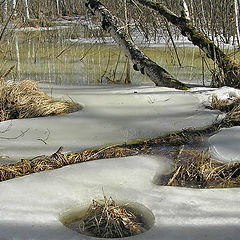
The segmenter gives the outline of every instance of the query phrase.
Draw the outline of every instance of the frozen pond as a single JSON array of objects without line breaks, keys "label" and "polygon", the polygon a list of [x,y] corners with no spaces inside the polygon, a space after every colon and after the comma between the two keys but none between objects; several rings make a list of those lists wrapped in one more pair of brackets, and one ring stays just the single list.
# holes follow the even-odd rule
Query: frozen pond
[{"label": "frozen pond", "polygon": [[[213,94],[225,99],[240,96],[236,89],[224,88],[217,90],[202,87],[184,91],[166,88],[157,88],[146,78],[139,73],[130,70],[131,85],[123,85],[128,73],[128,65],[126,57],[113,45],[95,43],[90,35],[87,42],[80,41],[75,31],[61,28],[48,33],[32,31],[24,34],[20,32],[3,50],[1,60],[6,61],[5,68],[16,65],[15,70],[7,77],[13,80],[28,79],[37,80],[45,92],[56,98],[71,100],[82,105],[84,110],[62,116],[13,120],[0,123],[0,163],[15,162],[22,158],[30,158],[39,155],[51,155],[62,145],[65,152],[75,152],[83,149],[126,142],[155,137],[187,128],[202,128],[221,118],[224,114],[206,109],[204,105],[209,105]],[[92,199],[102,199],[102,188],[107,195],[119,201],[132,202],[145,206],[154,216],[153,228],[143,234],[128,239],[157,240],[237,240],[240,234],[240,212],[239,189],[197,189],[160,186],[155,184],[160,176],[170,170],[170,159],[157,155],[155,156],[140,156],[93,161],[64,167],[60,169],[33,174],[0,183],[0,240],[84,240],[97,239],[78,234],[65,227],[60,221],[60,216],[70,209],[90,203]],[[142,47],[145,53],[180,80],[192,84],[202,84],[204,75],[204,82],[208,85],[210,77],[203,65],[202,56],[197,48],[177,48],[182,64],[182,69],[177,63],[174,51],[166,46]],[[206,143],[214,157],[226,161],[239,160],[239,127],[224,129],[210,138]]]},{"label": "frozen pond", "polygon": [[92,240],[97,239],[79,234],[63,226],[59,219],[62,214],[70,209],[90,203],[92,199],[102,199],[102,187],[107,196],[112,196],[113,199],[129,202],[136,202],[145,206],[151,211],[155,218],[154,225],[150,230],[142,234],[128,238],[130,239],[173,240],[177,239],[184,240],[189,239],[204,240],[237,240],[240,233],[240,202],[238,197],[240,193],[240,189],[222,189],[202,190],[172,187],[162,187],[154,184],[152,180],[162,174],[167,169],[166,158],[137,156],[125,158],[101,160],[74,165],[55,170],[34,174],[0,183],[0,216],[0,240],[67,240]]},{"label": "frozen pond", "polygon": [[[0,142],[1,142],[0,155],[3,156],[2,162],[27,157],[33,157],[37,155],[49,155],[56,151],[62,145],[66,152],[75,152],[84,149],[109,144],[113,144],[127,142],[138,139],[143,139],[161,136],[170,132],[192,127],[199,128],[210,125],[219,115],[219,111],[211,111],[204,108],[196,93],[187,91],[181,91],[168,88],[160,88],[145,86],[105,86],[92,87],[88,86],[76,87],[61,87],[52,85],[50,86],[45,86],[45,91],[55,97],[67,99],[71,99],[79,104],[83,105],[83,110],[63,116],[43,118],[24,119],[7,121],[0,124],[1,137]],[[23,136],[16,138],[20,133],[27,131]]]}]

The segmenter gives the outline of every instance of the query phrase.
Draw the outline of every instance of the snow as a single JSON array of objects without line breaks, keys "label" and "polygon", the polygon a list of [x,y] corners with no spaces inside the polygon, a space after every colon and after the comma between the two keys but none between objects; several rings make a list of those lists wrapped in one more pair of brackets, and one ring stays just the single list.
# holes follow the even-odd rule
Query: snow
[{"label": "snow", "polygon": [[213,97],[217,97],[220,100],[232,100],[235,98],[236,98],[240,97],[240,90],[230,87],[213,88],[207,87],[194,87],[196,88],[192,88],[188,91],[194,94],[204,106],[211,106],[212,99]]},{"label": "snow", "polygon": [[[240,230],[240,189],[236,188],[226,189],[197,189],[161,186],[157,185],[158,179],[161,175],[170,171],[170,160],[161,156],[136,156],[123,158],[109,159],[88,162],[67,166],[60,169],[38,173],[6,181],[0,183],[0,240],[84,240],[97,239],[82,235],[67,228],[60,221],[61,217],[70,211],[90,204],[92,199],[103,199],[102,188],[106,196],[111,197],[115,200],[140,204],[149,209],[155,218],[154,225],[151,229],[143,234],[128,238],[142,240],[150,239],[155,240],[203,240],[234,240],[239,238]],[[51,154],[63,145],[66,152],[73,152],[90,147],[158,136],[187,127],[201,127],[211,124],[218,116],[219,112],[205,109],[203,105],[209,105],[213,95],[223,99],[239,97],[239,91],[231,88],[212,89],[208,88],[194,88],[188,91],[182,91],[166,88],[158,88],[150,86],[100,86],[64,87],[52,85],[42,85],[42,89],[54,97],[74,100],[83,106],[83,110],[68,115],[44,118],[23,119],[8,121],[0,123],[0,154],[2,162],[16,161],[20,158]],[[231,160],[235,161],[239,155],[240,126],[223,130],[209,138],[209,144],[212,155],[219,159],[227,161]]]},{"label": "snow", "polygon": [[210,152],[215,158],[225,162],[240,161],[240,128],[238,125],[237,127],[233,127],[228,129],[222,129],[217,133],[211,137],[209,139]]},{"label": "snow", "polygon": [[184,240],[214,240],[233,240],[238,239],[240,232],[240,202],[238,196],[240,189],[219,189],[203,190],[158,186],[154,184],[152,180],[167,170],[168,166],[165,159],[155,156],[137,156],[124,158],[100,160],[69,166],[60,169],[34,174],[0,183],[0,217],[0,240],[7,240],[75,240],[79,239],[84,240],[95,239],[77,233],[63,226],[59,219],[61,215],[70,209],[90,203],[92,199],[102,199],[102,187],[107,196],[116,200],[139,203],[151,210],[155,218],[155,224],[150,230],[141,235],[134,236],[128,239],[173,240],[177,239]]},{"label": "snow", "polygon": [[109,144],[122,143],[122,142],[161,136],[167,133],[191,127],[200,128],[211,124],[219,115],[219,111],[214,111],[206,110],[195,95],[189,92],[165,88],[159,88],[148,86],[102,86],[92,87],[88,86],[76,87],[63,87],[51,85],[42,89],[56,97],[61,98],[70,99],[84,106],[83,110],[68,115],[44,118],[23,119],[8,121],[0,123],[0,132],[5,132],[0,134],[0,156],[5,156],[0,162],[8,162],[19,160],[19,158],[34,157],[38,155],[49,155],[56,151],[60,146],[64,147],[65,152],[74,152],[84,149]]}]

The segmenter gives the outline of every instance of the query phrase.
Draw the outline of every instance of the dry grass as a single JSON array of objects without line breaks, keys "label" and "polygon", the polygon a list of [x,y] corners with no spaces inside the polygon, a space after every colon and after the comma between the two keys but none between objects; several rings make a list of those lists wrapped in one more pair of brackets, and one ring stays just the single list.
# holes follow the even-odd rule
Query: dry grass
[{"label": "dry grass", "polygon": [[[233,101],[221,101],[213,97],[212,109],[217,109],[227,112],[225,118],[220,121],[216,121],[210,126],[200,129],[184,129],[180,131],[171,133],[165,136],[144,140],[140,140],[133,144],[122,144],[95,149],[85,150],[77,153],[65,154],[62,153],[62,147],[55,153],[50,156],[40,156],[30,160],[26,159],[13,164],[0,164],[0,181],[22,176],[37,172],[59,168],[67,165],[79,163],[92,160],[111,158],[123,157],[141,154],[147,154],[151,151],[151,147],[155,145],[167,144],[172,145],[182,145],[190,143],[214,133],[224,127],[240,126],[240,98]],[[200,153],[194,150],[189,150],[183,149],[177,154],[176,161],[176,169],[168,177],[165,184],[169,185],[186,186],[191,186],[203,188],[214,187],[240,187],[240,163],[225,164],[212,159],[207,152]],[[36,83],[29,81],[25,81],[21,83],[8,84],[1,82],[3,86],[0,90],[1,95],[1,120],[26,117],[48,116],[66,113],[75,108],[75,104],[67,102],[61,102],[51,99],[44,93],[40,91]],[[28,96],[29,91],[32,96]]]},{"label": "dry grass", "polygon": [[127,208],[127,204],[123,205],[124,206],[117,205],[115,201],[110,197],[109,199],[104,195],[104,199],[99,201],[93,199],[92,203],[87,212],[82,218],[74,221],[73,223],[69,224],[69,227],[79,232],[96,237],[103,238],[121,238],[135,235],[139,234],[143,232],[141,225],[142,223],[137,222],[137,216]]},{"label": "dry grass", "polygon": [[[165,136],[144,140],[140,140],[133,144],[121,144],[113,146],[103,147],[93,150],[86,150],[81,152],[68,154],[62,154],[62,147],[57,152],[50,156],[43,156],[37,157],[31,160],[25,160],[12,164],[0,164],[0,181],[2,181],[17,177],[26,175],[37,172],[59,168],[68,165],[93,160],[111,158],[123,157],[141,154],[147,154],[151,151],[151,147],[155,145],[167,144],[172,145],[183,145],[194,141],[205,136],[213,133],[224,127],[230,127],[236,125],[240,125],[240,109],[238,105],[230,111],[223,120],[214,123],[206,128],[200,129],[186,129],[168,134]],[[193,161],[187,161],[192,166],[187,171],[191,171],[194,175],[197,170],[196,167],[200,164],[200,158],[191,158],[189,154],[185,159],[192,159]],[[204,161],[213,164],[212,161],[209,161],[210,158],[204,157]],[[197,178],[188,179],[184,184],[191,181],[194,182]],[[180,168],[177,168],[179,172],[186,171]],[[193,159],[197,159],[198,164],[193,164],[195,160]],[[208,177],[209,181],[213,179]],[[217,163],[213,163],[218,167]],[[181,186],[181,182],[177,184]],[[233,167],[233,164],[228,167]],[[205,186],[203,183],[201,187]],[[188,175],[184,175],[185,178]]]},{"label": "dry grass", "polygon": [[211,105],[211,109],[216,109],[222,111],[229,112],[233,110],[235,108],[239,107],[240,103],[240,98],[230,99],[223,100],[219,99],[218,98],[217,96],[213,96],[212,99]]},{"label": "dry grass", "polygon": [[182,186],[203,188],[207,188],[240,187],[240,163],[225,163],[217,161],[210,157],[209,152],[199,152],[195,150],[189,149],[186,150],[181,148],[176,154],[175,163],[175,169],[172,173],[167,176],[163,176],[162,181],[162,185],[173,186]]},{"label": "dry grass", "polygon": [[64,166],[83,162],[100,159],[110,158],[114,158],[127,156],[136,155],[142,152],[143,154],[144,149],[140,150],[132,148],[132,149],[125,147],[113,146],[109,146],[111,147],[106,147],[98,149],[92,150],[85,150],[77,153],[65,154],[62,153],[63,148],[61,146],[58,151],[50,156],[40,156],[30,160],[26,159],[20,161],[16,163],[10,164],[0,164],[0,181],[3,181],[17,177],[23,176],[38,172],[60,168]]},{"label": "dry grass", "polygon": [[42,117],[66,114],[78,110],[79,106],[75,103],[68,101],[62,101],[53,99],[40,90],[37,83],[33,81],[26,80],[19,82],[10,83],[6,83],[2,78],[0,81],[0,121],[3,121],[11,119],[31,118],[36,117]]}]

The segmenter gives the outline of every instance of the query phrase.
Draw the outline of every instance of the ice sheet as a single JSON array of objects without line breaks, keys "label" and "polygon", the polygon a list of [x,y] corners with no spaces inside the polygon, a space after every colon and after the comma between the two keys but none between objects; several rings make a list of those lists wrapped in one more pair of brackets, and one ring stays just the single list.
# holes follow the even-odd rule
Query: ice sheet
[{"label": "ice sheet", "polygon": [[155,223],[152,229],[145,233],[128,239],[150,240],[203,240],[235,240],[239,238],[240,230],[240,210],[239,189],[223,189],[201,190],[172,187],[163,187],[152,184],[152,180],[156,173],[161,174],[167,169],[166,160],[158,157],[150,157],[138,156],[129,158],[112,159],[95,161],[69,166],[56,170],[39,173],[0,183],[0,240],[89,240],[94,238],[84,236],[74,232],[63,226],[59,220],[60,214],[73,207],[88,203],[93,199],[102,198],[102,187],[107,196],[111,196],[116,200],[121,200],[137,202],[151,210],[155,217]]},{"label": "ice sheet", "polygon": [[213,156],[218,159],[222,161],[228,162],[235,161],[240,161],[240,127],[238,126],[226,129],[222,129],[216,134],[209,138],[210,151]]},{"label": "ice sheet", "polygon": [[[218,117],[219,112],[206,110],[202,105],[194,93],[166,88],[160,88],[148,86],[102,86],[92,87],[88,86],[78,87],[43,86],[43,89],[53,96],[66,99],[70,99],[83,105],[84,109],[78,112],[62,116],[44,118],[24,119],[8,121],[0,123],[0,156],[3,156],[1,162],[5,162],[26,157],[34,157],[38,155],[48,155],[53,153],[62,145],[65,152],[73,152],[92,147],[108,144],[112,144],[137,139],[141,139],[160,136],[173,131],[191,127],[199,128],[211,124]],[[27,131],[24,135],[21,133]]]}]

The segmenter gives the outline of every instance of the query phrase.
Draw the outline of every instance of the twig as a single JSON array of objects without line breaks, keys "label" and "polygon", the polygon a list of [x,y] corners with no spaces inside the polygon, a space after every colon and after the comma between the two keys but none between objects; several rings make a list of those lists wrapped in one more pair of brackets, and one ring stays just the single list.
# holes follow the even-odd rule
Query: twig
[{"label": "twig", "polygon": [[9,125],[8,125],[6,129],[0,132],[1,134],[5,133],[10,130],[10,129],[12,126],[12,120]]},{"label": "twig", "polygon": [[0,139],[8,140],[12,140],[17,139],[24,136],[30,129],[30,128],[26,129],[25,131],[21,131],[21,134],[15,137],[8,137],[10,138],[6,137],[0,137]]},{"label": "twig", "polygon": [[50,135],[50,130],[48,129],[44,132],[46,133],[47,131],[47,137],[44,139],[39,138],[36,140],[39,140],[43,142],[45,144],[47,144],[47,142],[46,142],[48,139]]}]

